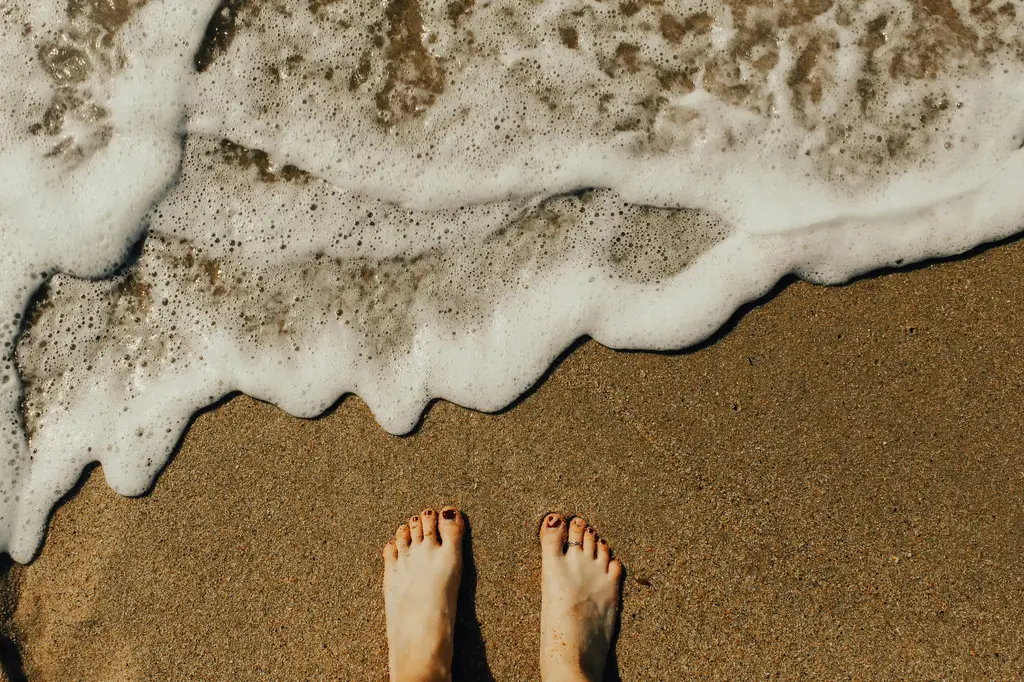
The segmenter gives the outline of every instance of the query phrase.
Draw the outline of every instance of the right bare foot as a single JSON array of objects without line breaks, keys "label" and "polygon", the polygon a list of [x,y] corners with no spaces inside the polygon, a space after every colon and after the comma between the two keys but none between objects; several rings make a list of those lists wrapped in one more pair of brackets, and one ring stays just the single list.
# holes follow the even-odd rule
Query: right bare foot
[{"label": "right bare foot", "polygon": [[583,519],[577,517],[569,525],[562,516],[553,514],[545,518],[540,533],[542,557],[541,655],[540,659],[541,677],[544,682],[599,682],[602,678],[614,631],[619,599],[619,584],[622,568],[617,560],[611,559],[609,547]]}]

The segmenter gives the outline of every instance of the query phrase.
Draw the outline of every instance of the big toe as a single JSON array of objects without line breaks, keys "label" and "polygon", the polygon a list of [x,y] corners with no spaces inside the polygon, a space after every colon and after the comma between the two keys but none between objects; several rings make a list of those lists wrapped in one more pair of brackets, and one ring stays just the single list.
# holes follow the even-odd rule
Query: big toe
[{"label": "big toe", "polygon": [[540,540],[544,554],[548,556],[560,555],[564,547],[566,541],[567,525],[564,517],[558,514],[550,514],[544,518],[540,532]]},{"label": "big toe", "polygon": [[454,507],[449,506],[442,508],[438,522],[438,531],[443,545],[456,549],[461,547],[464,531],[464,519],[462,514]]}]

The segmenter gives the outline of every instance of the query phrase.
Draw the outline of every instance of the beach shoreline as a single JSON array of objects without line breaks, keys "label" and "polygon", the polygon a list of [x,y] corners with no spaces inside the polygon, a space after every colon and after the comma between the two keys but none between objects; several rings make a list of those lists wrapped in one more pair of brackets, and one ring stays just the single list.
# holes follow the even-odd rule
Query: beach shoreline
[{"label": "beach shoreline", "polygon": [[300,420],[243,395],[199,416],[150,494],[132,500],[112,493],[97,467],[54,514],[45,546],[33,564],[9,568],[4,593],[24,680],[387,679],[378,550],[398,522],[422,507],[460,504],[471,524],[473,558],[460,615],[456,668],[468,679],[535,680],[539,612],[537,522],[548,511],[583,514],[608,539],[627,569],[616,665],[621,679],[849,677],[1007,678],[1023,665],[1024,571],[1018,559],[1024,525],[1024,419],[1018,404],[1024,379],[1024,308],[1018,300],[1024,241],[1012,240],[977,254],[825,288],[797,282],[741,315],[730,329],[696,350],[670,354],[614,352],[589,341],[574,350],[535,390],[511,409],[492,416],[437,402],[414,435],[394,438],[381,429],[358,398],[350,397],[320,419]]}]

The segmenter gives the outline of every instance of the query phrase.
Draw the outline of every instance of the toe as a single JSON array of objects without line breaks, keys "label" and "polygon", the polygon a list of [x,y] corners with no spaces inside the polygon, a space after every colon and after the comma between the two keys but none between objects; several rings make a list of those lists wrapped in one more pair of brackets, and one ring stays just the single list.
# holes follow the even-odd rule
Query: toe
[{"label": "toe", "polygon": [[555,514],[549,514],[543,521],[540,531],[540,539],[543,551],[545,555],[561,555],[565,545],[566,539],[566,521],[561,515]]},{"label": "toe", "polygon": [[401,552],[408,549],[411,543],[411,536],[409,526],[406,524],[402,524],[397,528],[395,535],[395,541],[397,549]]},{"label": "toe", "polygon": [[454,507],[449,506],[442,509],[438,523],[438,529],[441,540],[443,544],[457,549],[461,546],[464,529],[464,520],[462,514]]},{"label": "toe", "polygon": [[608,567],[611,555],[610,549],[607,543],[604,539],[599,539],[597,543],[597,547],[596,551],[597,559],[603,566]]},{"label": "toe", "polygon": [[568,534],[568,551],[581,551],[584,533],[586,528],[586,523],[584,519],[576,516],[569,525]]},{"label": "toe", "polygon": [[585,531],[583,542],[583,551],[584,555],[590,558],[594,558],[596,555],[597,538],[595,529],[592,526],[588,526]]},{"label": "toe", "polygon": [[422,532],[424,541],[433,544],[438,544],[437,525],[437,516],[434,510],[430,509],[425,509],[420,515]]},{"label": "toe", "polygon": [[612,578],[616,583],[621,579],[622,571],[622,565],[616,558],[610,561],[608,568],[608,573]]},{"label": "toe", "polygon": [[390,539],[385,545],[382,552],[386,568],[390,568],[394,565],[398,558],[398,550],[394,539]]},{"label": "toe", "polygon": [[419,515],[414,515],[409,520],[408,524],[410,531],[412,543],[414,545],[419,544],[423,539],[422,525]]}]

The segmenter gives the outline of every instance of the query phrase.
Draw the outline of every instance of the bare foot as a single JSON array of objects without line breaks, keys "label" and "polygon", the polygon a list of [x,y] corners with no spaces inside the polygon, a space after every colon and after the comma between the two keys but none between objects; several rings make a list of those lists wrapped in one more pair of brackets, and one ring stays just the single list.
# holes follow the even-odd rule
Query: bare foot
[{"label": "bare foot", "polygon": [[453,507],[445,507],[439,516],[432,510],[426,510],[398,528],[394,538],[384,546],[384,585],[390,677],[391,682],[446,682],[450,680],[457,595],[461,577],[464,522],[462,515]]},{"label": "bare foot", "polygon": [[602,678],[615,625],[622,568],[618,561],[611,559],[609,547],[583,519],[575,518],[569,525],[561,515],[550,515],[545,518],[540,533],[542,549],[542,602],[541,625],[541,677],[544,682],[599,682]]}]

